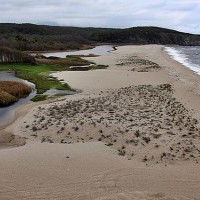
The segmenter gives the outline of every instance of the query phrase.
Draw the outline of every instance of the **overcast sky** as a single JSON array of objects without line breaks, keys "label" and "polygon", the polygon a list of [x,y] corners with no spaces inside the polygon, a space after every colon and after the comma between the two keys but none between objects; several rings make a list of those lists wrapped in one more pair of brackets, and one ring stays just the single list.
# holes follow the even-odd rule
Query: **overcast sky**
[{"label": "overcast sky", "polygon": [[76,26],[86,27],[90,26],[95,27],[118,27],[147,26],[158,26],[165,27],[187,32],[198,33],[200,34],[200,0],[0,0],[0,22],[30,23],[55,25]]}]

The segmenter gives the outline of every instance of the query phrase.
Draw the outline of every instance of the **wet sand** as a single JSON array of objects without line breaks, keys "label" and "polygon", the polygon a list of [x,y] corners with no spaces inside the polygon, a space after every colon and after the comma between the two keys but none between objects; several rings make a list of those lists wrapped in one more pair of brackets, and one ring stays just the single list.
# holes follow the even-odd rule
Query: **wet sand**
[{"label": "wet sand", "polygon": [[117,199],[152,199],[167,200],[198,199],[200,195],[198,188],[200,187],[199,165],[200,157],[200,129],[198,121],[200,120],[200,103],[200,80],[199,76],[170,58],[163,50],[163,46],[153,45],[144,46],[129,46],[119,47],[118,50],[104,56],[87,58],[97,63],[109,65],[109,69],[86,72],[66,72],[53,74],[59,78],[69,83],[72,87],[83,90],[83,93],[63,98],[56,102],[32,105],[21,109],[17,121],[4,130],[26,139],[27,144],[22,147],[7,149],[1,149],[0,153],[1,159],[0,164],[1,182],[0,198],[5,199],[94,199],[104,200]]}]

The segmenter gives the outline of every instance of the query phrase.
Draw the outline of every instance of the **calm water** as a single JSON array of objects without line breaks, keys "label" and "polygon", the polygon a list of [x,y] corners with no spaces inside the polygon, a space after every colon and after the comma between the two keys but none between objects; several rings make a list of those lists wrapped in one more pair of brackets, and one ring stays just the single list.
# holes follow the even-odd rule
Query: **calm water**
[{"label": "calm water", "polygon": [[200,49],[199,45],[198,47],[191,46],[193,47],[177,46],[173,46],[175,47],[166,47],[166,50],[168,53],[170,55],[176,60],[181,63],[195,72],[200,75]]},{"label": "calm water", "polygon": [[11,105],[11,106],[0,108],[0,128],[12,122],[15,118],[16,108],[20,107],[19,106],[27,103],[36,95],[35,86],[34,84],[29,82],[25,80],[20,79],[14,76],[14,73],[4,72],[0,72],[0,80],[8,80],[22,82],[26,83],[28,85],[33,88],[33,91],[28,97],[20,99],[19,101]]},{"label": "calm water", "polygon": [[91,54],[98,55],[105,55],[109,52],[114,50],[112,45],[101,45],[103,46],[98,46],[92,49],[84,50],[75,51],[67,52],[63,52],[47,53],[46,53],[41,54],[47,57],[53,56],[57,57],[64,58],[68,55],[87,55]]}]

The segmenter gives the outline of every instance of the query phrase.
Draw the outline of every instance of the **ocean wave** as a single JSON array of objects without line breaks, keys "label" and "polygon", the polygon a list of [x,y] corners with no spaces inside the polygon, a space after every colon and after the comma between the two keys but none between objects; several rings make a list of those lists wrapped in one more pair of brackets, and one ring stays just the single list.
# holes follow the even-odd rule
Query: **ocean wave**
[{"label": "ocean wave", "polygon": [[200,66],[191,62],[188,58],[187,55],[185,55],[182,51],[177,49],[174,47],[165,47],[165,51],[175,60],[187,67],[191,69],[193,71],[199,75],[200,75]]}]

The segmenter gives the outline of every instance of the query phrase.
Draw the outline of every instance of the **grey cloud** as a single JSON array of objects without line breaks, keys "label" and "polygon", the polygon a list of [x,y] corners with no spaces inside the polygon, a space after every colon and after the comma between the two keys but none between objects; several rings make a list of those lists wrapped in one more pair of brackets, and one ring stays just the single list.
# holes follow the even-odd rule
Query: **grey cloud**
[{"label": "grey cloud", "polygon": [[137,0],[38,0],[40,1],[32,0],[0,0],[1,7],[0,8],[0,22],[15,22],[19,23],[26,22],[41,24],[43,23],[53,25],[77,26],[112,27],[120,27],[143,26],[158,26],[176,29],[189,32],[198,33],[200,32],[199,19],[200,5],[199,0],[153,0],[155,1]]}]

